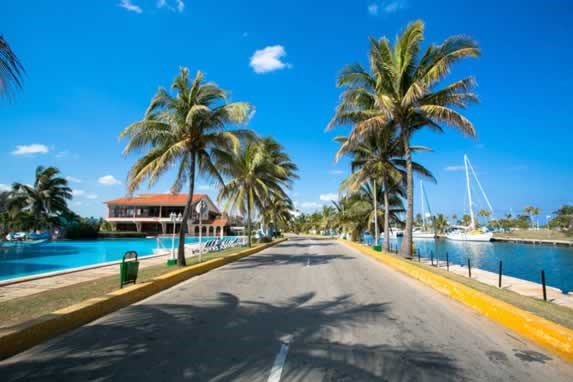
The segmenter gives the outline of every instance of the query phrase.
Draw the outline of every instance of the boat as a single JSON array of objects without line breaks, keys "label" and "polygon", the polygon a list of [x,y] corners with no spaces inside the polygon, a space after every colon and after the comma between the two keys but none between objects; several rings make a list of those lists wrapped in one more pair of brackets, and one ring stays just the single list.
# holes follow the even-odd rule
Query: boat
[{"label": "boat", "polygon": [[469,230],[468,227],[458,227],[447,234],[447,239],[455,241],[461,241],[484,242],[488,242],[492,240],[493,234],[492,232],[479,230]]},{"label": "boat", "polygon": [[[435,233],[427,229],[427,219],[431,219],[432,215],[431,213],[430,206],[425,195],[424,189],[422,181],[420,181],[421,202],[422,218],[423,224],[421,229],[417,228],[412,231],[412,239],[435,239],[436,236]],[[426,204],[428,210],[426,212]]]},{"label": "boat", "polygon": [[30,240],[12,241],[0,242],[0,247],[3,248],[20,248],[25,247],[38,246],[46,243],[50,241],[47,239],[40,239],[38,240]]},{"label": "boat", "polygon": [[464,226],[455,226],[450,232],[446,234],[447,239],[455,241],[490,242],[493,236],[493,232],[489,231],[485,226],[478,230],[475,218],[473,208],[472,196],[470,184],[470,169],[493,217],[493,209],[489,200],[471,164],[467,155],[464,155],[464,161],[466,181],[470,219],[470,225],[466,227]]}]

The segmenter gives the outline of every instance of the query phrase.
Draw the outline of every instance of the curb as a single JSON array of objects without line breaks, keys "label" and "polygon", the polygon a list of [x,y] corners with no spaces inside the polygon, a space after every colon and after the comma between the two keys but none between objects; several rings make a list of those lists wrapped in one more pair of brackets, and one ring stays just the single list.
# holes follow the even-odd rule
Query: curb
[{"label": "curb", "polygon": [[411,264],[402,259],[375,251],[358,243],[342,240],[338,241],[403,273],[426,284],[451,298],[460,302],[483,315],[493,320],[547,350],[558,355],[569,362],[573,362],[573,330],[569,329],[502,301],[447,278]]},{"label": "curb", "polygon": [[109,293],[104,296],[90,299],[74,305],[64,308],[30,321],[25,322],[7,329],[0,329],[0,361],[24,351],[49,339],[79,327],[117,310],[142,300],[191,278],[205,273],[240,259],[259,252],[287,240],[286,238],[254,248],[251,248],[229,256],[210,260],[203,263],[172,271],[156,277],[151,281],[126,287]]}]

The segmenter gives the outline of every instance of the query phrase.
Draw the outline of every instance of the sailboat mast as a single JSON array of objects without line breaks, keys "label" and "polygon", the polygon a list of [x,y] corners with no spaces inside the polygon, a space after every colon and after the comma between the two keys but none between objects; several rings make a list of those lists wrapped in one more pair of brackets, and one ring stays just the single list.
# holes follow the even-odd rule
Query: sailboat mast
[{"label": "sailboat mast", "polygon": [[470,228],[475,230],[475,222],[473,208],[471,191],[468,164],[469,160],[466,153],[465,155],[464,153],[464,161],[466,176],[466,182],[468,197],[471,222]]},{"label": "sailboat mast", "polygon": [[424,190],[422,181],[420,179],[420,186],[421,194],[420,192],[421,200],[421,209],[422,215],[423,229],[425,232],[426,228],[426,221],[424,195]]}]

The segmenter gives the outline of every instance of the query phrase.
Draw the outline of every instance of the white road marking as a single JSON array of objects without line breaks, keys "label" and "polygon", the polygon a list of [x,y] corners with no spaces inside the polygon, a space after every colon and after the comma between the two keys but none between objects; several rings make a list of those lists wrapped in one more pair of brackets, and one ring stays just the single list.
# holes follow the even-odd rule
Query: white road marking
[{"label": "white road marking", "polygon": [[309,267],[310,265],[310,259],[308,256],[307,259],[306,267]]},{"label": "white road marking", "polygon": [[282,372],[289,348],[289,344],[291,340],[292,336],[288,336],[283,339],[280,350],[276,357],[270,373],[269,377],[267,381],[270,382],[279,382],[281,377]]}]

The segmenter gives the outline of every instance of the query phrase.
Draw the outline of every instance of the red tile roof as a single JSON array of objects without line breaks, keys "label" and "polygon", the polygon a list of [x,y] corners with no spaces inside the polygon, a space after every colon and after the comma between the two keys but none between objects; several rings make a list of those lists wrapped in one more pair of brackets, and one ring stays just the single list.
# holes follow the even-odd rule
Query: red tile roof
[{"label": "red tile roof", "polygon": [[[162,205],[184,206],[188,199],[188,194],[143,194],[137,196],[120,198],[107,201],[105,203],[109,205],[111,204],[116,205],[135,205],[140,206],[149,205],[153,205],[157,206]],[[193,194],[193,203],[208,196],[204,194]]]},{"label": "red tile roof", "polygon": [[210,224],[217,226],[226,226],[228,222],[228,220],[226,219],[216,219]]}]

